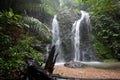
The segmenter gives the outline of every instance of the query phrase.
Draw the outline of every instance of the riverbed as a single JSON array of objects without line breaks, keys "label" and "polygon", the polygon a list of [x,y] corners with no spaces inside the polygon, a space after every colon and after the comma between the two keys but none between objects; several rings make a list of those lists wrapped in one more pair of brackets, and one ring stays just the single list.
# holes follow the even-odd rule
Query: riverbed
[{"label": "riverbed", "polygon": [[[92,79],[106,79],[110,80],[108,79],[120,80],[120,68],[118,63],[113,63],[113,65],[110,65],[108,62],[107,64],[103,63],[99,64],[100,63],[94,63],[94,65],[91,64],[91,67],[81,68],[72,68],[66,67],[63,65],[56,65],[54,70],[53,74],[58,75],[62,77],[75,78],[82,78],[85,79],[83,78]],[[86,64],[90,65],[90,63],[88,64],[87,62]],[[109,69],[108,67],[109,65]]]}]

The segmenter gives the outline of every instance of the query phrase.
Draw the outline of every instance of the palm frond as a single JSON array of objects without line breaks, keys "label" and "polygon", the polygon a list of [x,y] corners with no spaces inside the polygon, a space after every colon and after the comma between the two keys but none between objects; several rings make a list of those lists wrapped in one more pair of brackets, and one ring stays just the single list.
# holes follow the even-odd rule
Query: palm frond
[{"label": "palm frond", "polygon": [[25,23],[26,23],[26,27],[28,27],[30,29],[34,30],[34,31],[39,33],[41,35],[48,39],[51,39],[52,38],[51,34],[52,36],[51,30],[44,24],[37,19],[32,17],[24,17]]}]

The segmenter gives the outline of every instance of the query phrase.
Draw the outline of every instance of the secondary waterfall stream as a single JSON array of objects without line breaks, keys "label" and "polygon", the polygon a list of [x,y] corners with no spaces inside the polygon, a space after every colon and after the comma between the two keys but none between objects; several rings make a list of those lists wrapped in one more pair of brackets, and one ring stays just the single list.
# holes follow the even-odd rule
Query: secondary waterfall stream
[{"label": "secondary waterfall stream", "polygon": [[[80,40],[81,36],[80,38],[80,32],[81,34],[80,30],[81,24],[84,19],[85,19],[87,24],[90,25],[90,24],[89,20],[90,22],[89,18],[89,14],[87,12],[83,11],[81,11],[81,18],[78,20],[74,22],[72,29],[73,36],[74,38],[73,42],[74,46],[74,55],[75,53],[74,61],[79,61],[83,59],[84,61],[84,53],[83,56],[80,52],[80,42],[81,44]],[[80,58],[80,56],[81,56],[81,57]]]},{"label": "secondary waterfall stream", "polygon": [[58,53],[59,54],[57,58],[57,62],[63,62],[64,60],[62,56],[62,52],[60,44],[61,46],[61,43],[59,31],[59,24],[57,20],[57,15],[55,15],[53,19],[52,26],[52,45],[55,45],[56,47],[56,53]]}]

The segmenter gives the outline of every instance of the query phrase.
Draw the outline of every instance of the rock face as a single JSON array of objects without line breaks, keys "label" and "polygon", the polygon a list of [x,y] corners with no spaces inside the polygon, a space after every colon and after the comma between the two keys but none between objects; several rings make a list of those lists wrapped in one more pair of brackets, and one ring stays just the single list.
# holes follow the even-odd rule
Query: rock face
[{"label": "rock face", "polygon": [[80,51],[81,59],[79,60],[84,61],[96,61],[95,52],[94,48],[93,47],[92,33],[92,29],[91,26],[90,21],[88,18],[89,21],[86,21],[86,19],[84,19],[81,24],[80,27],[80,43],[81,41],[80,46]]},{"label": "rock face", "polygon": [[[57,19],[59,23],[60,35],[61,42],[62,54],[66,63],[67,62],[74,60],[75,56],[74,40],[74,36],[73,38],[74,34],[72,32],[73,23],[79,19],[81,17],[75,13],[75,12],[71,10],[66,9],[64,10],[57,15]],[[92,36],[91,34],[92,32],[90,23],[89,16],[87,18],[89,19],[84,18],[81,23],[79,28],[80,30],[79,34],[80,36],[80,61],[94,61],[96,60],[95,53],[95,52],[92,45]],[[82,18],[82,15],[81,16]]]},{"label": "rock face", "polygon": [[73,49],[73,45],[71,40],[72,36],[71,32],[72,28],[72,26],[75,20],[77,20],[77,14],[71,10],[66,10],[68,9],[65,10],[58,14],[58,20],[60,28],[58,29],[60,29],[60,33],[61,43],[62,51],[64,58],[66,62],[73,60],[74,56],[73,52],[74,54],[73,50],[74,51]]}]

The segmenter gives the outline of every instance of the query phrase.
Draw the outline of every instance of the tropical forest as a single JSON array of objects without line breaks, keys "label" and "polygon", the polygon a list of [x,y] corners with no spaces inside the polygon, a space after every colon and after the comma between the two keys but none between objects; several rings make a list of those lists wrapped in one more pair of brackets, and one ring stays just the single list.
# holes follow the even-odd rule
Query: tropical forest
[{"label": "tropical forest", "polygon": [[0,0],[0,80],[119,80],[120,78],[120,0]]}]

